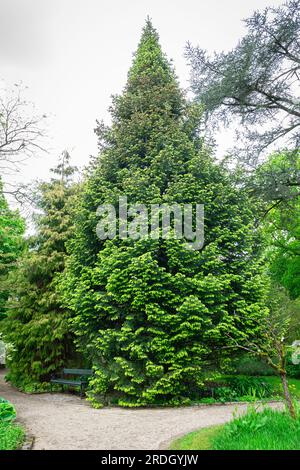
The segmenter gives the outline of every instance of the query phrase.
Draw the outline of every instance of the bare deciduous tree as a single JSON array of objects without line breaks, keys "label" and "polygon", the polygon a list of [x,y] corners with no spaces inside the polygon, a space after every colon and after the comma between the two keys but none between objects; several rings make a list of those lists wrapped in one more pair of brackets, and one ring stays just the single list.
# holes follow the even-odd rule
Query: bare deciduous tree
[{"label": "bare deciduous tree", "polygon": [[[46,116],[37,116],[34,111],[34,107],[23,98],[24,86],[16,84],[12,90],[0,92],[0,176],[6,178],[14,173],[19,172],[23,162],[29,158],[35,156],[40,152],[44,152],[43,139],[45,135],[42,125],[42,121]],[[5,181],[5,193],[10,194],[16,198],[20,203],[26,192],[24,186],[16,185],[11,182]]]}]

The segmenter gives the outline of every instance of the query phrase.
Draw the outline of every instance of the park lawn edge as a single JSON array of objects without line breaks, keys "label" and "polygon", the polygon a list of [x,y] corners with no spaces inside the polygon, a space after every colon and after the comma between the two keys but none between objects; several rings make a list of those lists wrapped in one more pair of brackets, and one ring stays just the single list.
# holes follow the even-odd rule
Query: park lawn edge
[{"label": "park lawn edge", "polygon": [[183,435],[172,440],[167,450],[211,450],[211,442],[212,438],[216,436],[222,429],[225,425],[214,425],[210,426],[207,426]]}]

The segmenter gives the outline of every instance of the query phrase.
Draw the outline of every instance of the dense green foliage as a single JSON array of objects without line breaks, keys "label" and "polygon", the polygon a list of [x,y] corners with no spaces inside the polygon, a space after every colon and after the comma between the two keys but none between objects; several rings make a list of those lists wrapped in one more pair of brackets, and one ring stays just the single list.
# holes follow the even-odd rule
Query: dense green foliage
[{"label": "dense green foliage", "polygon": [[271,251],[270,249],[271,264],[270,267],[272,277],[288,291],[292,299],[297,299],[300,295],[300,198],[284,210],[273,210],[269,217],[270,223],[269,229],[273,232],[270,242]]},{"label": "dense green foliage", "polygon": [[25,436],[25,432],[21,426],[12,423],[2,422],[0,420],[0,450],[16,450],[21,446]]},{"label": "dense green foliage", "polygon": [[265,408],[262,412],[257,413],[256,408],[250,408],[246,414],[240,417],[237,417],[223,427],[212,440],[212,449],[217,450],[300,450],[300,419],[293,420],[288,413]]},{"label": "dense green foliage", "polygon": [[258,166],[250,178],[246,178],[246,183],[251,189],[252,193],[260,199],[262,203],[262,210],[265,216],[274,209],[286,210],[292,208],[295,201],[299,200],[300,176],[300,154],[299,149],[291,151],[284,149],[268,156],[263,163]]},{"label": "dense green foliage", "polygon": [[6,313],[5,306],[7,300],[9,296],[9,288],[7,284],[7,276],[15,267],[17,258],[21,254],[23,247],[22,237],[24,230],[24,223],[17,212],[10,209],[3,193],[3,189],[1,179],[0,180],[0,320],[5,317]]},{"label": "dense green foliage", "polygon": [[194,431],[185,435],[182,437],[177,439],[171,443],[169,449],[172,450],[211,450],[212,441],[215,437],[222,429],[221,424],[216,426],[211,426],[203,428],[197,431]]},{"label": "dense green foliage", "polygon": [[205,381],[204,388],[202,392],[202,396],[199,401],[201,403],[236,402],[240,401],[252,402],[263,399],[269,399],[275,396],[282,395],[278,389],[278,386],[267,381],[265,377],[253,376],[246,376],[238,375],[232,376],[226,375],[224,376],[216,376],[215,380],[211,380]]},{"label": "dense green foliage", "polygon": [[259,377],[239,376],[234,377],[228,377],[227,381],[230,387],[237,395],[241,396],[252,395],[259,399],[272,396],[272,389],[269,383],[264,380],[263,378]]},{"label": "dense green foliage", "polygon": [[240,357],[233,359],[232,364],[234,373],[238,375],[257,376],[262,375],[260,376],[274,375],[274,370],[260,358],[249,356],[251,355],[244,353]]},{"label": "dense green foliage", "polygon": [[274,251],[274,245],[270,244],[269,247],[270,251],[274,256],[270,255],[268,267],[271,278],[271,284],[272,288],[269,295],[269,304],[275,303],[274,300],[276,300],[277,315],[281,318],[282,324],[287,321],[287,326],[284,337],[287,346],[291,345],[294,341],[299,339],[300,331],[300,298],[292,299],[289,294],[289,291],[279,284],[278,280],[274,283],[275,276],[273,271],[274,265],[274,260],[277,256],[276,249]]},{"label": "dense green foliage", "polygon": [[[190,60],[192,75],[192,86],[195,93],[196,101],[204,105],[207,115],[207,123],[213,123],[217,126],[230,124],[237,125],[238,140],[235,149],[228,158],[231,163],[233,158],[237,165],[236,177],[242,187],[246,187],[259,204],[257,215],[257,225],[265,227],[266,267],[272,281],[268,304],[270,311],[268,322],[262,323],[264,342],[255,340],[250,343],[246,338],[238,344],[242,348],[247,347],[248,351],[273,365],[273,369],[284,376],[285,370],[287,346],[294,340],[299,338],[299,305],[300,267],[299,234],[300,168],[299,164],[300,116],[298,94],[299,86],[300,0],[290,0],[277,8],[271,6],[256,12],[245,21],[246,32],[232,50],[211,55],[201,48],[188,46],[187,53]],[[265,157],[265,152],[272,143],[280,149],[280,142],[284,147],[260,164],[260,157]],[[280,324],[287,326],[280,329]],[[289,365],[290,373],[293,368]]]},{"label": "dense green foliage", "polygon": [[29,239],[27,249],[18,262],[18,267],[10,277],[11,294],[7,306],[7,318],[2,321],[0,325],[4,339],[9,349],[8,359],[9,373],[8,378],[16,385],[29,391],[42,388],[40,384],[48,379],[50,374],[64,365],[72,351],[72,343],[68,323],[69,312],[61,307],[61,302],[56,287],[58,274],[63,271],[66,256],[65,249],[65,242],[70,236],[72,229],[72,222],[70,212],[70,206],[75,188],[69,180],[73,170],[68,161],[68,156],[64,154],[62,161],[54,172],[59,174],[48,183],[41,183],[37,189],[36,201],[39,212],[36,219],[36,234]]},{"label": "dense green foliage", "polygon": [[183,437],[178,439],[171,444],[170,449],[175,450],[300,450],[300,419],[294,420],[286,413],[266,408],[259,412],[254,408],[249,408],[248,412],[240,417],[236,417],[226,425],[222,426],[213,426],[190,433]]},{"label": "dense green foliage", "polygon": [[[273,375],[264,376],[264,375],[247,376],[237,375],[221,375],[216,374],[213,381],[209,380],[204,382],[204,386],[201,398],[195,402],[208,404],[232,402],[255,402],[259,400],[267,401],[273,399],[280,399],[284,397],[281,378],[273,373]],[[293,366],[294,376],[290,375],[288,382],[290,393],[293,399],[300,399],[300,381],[297,377],[297,371],[299,374],[299,366]],[[289,365],[287,369],[289,372]]]},{"label": "dense green foliage", "polygon": [[16,417],[16,411],[13,405],[9,401],[5,399],[0,397],[0,450],[13,450],[19,448],[24,438],[25,433],[22,427],[13,423]]},{"label": "dense green foliage", "polygon": [[266,162],[259,166],[252,181],[255,192],[262,200],[262,205],[265,211],[263,221],[267,238],[268,252],[268,256],[270,263],[270,269],[273,279],[287,290],[293,300],[300,296],[300,199],[299,195],[300,165],[299,150],[292,152],[284,151],[271,155]]},{"label": "dense green foliage", "polygon": [[16,412],[14,406],[7,400],[0,397],[0,422],[10,422],[14,420],[16,416]]},{"label": "dense green foliage", "polygon": [[[99,159],[94,162],[86,181],[76,219],[75,238],[68,244],[70,257],[62,284],[66,306],[74,311],[72,322],[78,346],[97,371],[90,383],[90,397],[99,403],[113,402],[125,406],[141,406],[151,404],[178,404],[187,402],[198,393],[202,383],[201,372],[213,356],[216,363],[225,352],[220,349],[226,342],[226,333],[231,330],[233,335],[242,336],[251,330],[255,318],[264,315],[264,281],[261,275],[259,232],[254,229],[254,210],[245,191],[235,189],[228,174],[213,162],[211,155],[198,134],[200,110],[187,102],[179,87],[172,68],[161,50],[156,32],[148,20],[144,30],[123,95],[113,98],[112,127],[99,126],[98,130],[102,151]],[[205,207],[205,242],[201,250],[187,250],[184,240],[141,237],[137,240],[116,238],[100,242],[95,233],[98,218],[95,212],[99,204],[110,203],[117,207],[118,195],[127,195],[129,207],[132,203],[203,203]]]},{"label": "dense green foliage", "polygon": [[[264,381],[268,382],[272,388],[272,389],[277,397],[278,396],[282,397],[283,395],[282,383],[281,382],[280,377],[273,375],[275,376],[267,376],[263,377]],[[300,396],[300,380],[296,378],[289,378],[288,383],[290,392],[293,398],[299,400]]]}]

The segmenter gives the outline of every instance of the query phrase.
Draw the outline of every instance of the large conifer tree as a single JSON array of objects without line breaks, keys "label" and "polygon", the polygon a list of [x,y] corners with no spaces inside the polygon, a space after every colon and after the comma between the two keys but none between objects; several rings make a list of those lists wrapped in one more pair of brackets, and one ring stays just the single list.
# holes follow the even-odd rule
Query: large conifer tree
[{"label": "large conifer tree", "polygon": [[[209,151],[198,134],[200,114],[199,108],[189,104],[179,86],[172,67],[161,50],[157,34],[150,21],[147,21],[122,95],[114,98],[111,111],[113,123],[109,129],[100,124],[98,131],[102,150],[98,160],[94,162],[85,183],[81,203],[78,209],[75,236],[69,245],[70,256],[63,286],[67,305],[74,311],[73,324],[79,347],[87,356],[97,372],[90,384],[91,398],[101,403],[114,402],[124,406],[141,406],[154,403],[175,404],[187,402],[198,393],[202,382],[202,373],[213,355],[217,359],[226,340],[226,333],[244,336],[251,327],[253,318],[263,314],[263,299],[264,285],[260,271],[258,234],[253,230],[253,212],[246,194],[232,186],[229,176],[213,162]],[[154,240],[145,238],[121,240],[117,237],[101,242],[96,235],[97,216],[96,211],[99,204],[110,203],[116,206],[119,195],[127,195],[129,205],[133,203],[203,203],[205,207],[205,242],[201,250],[188,250],[184,242],[176,238]]]},{"label": "large conifer tree", "polygon": [[70,164],[68,152],[63,152],[59,165],[53,171],[55,177],[49,182],[43,182],[39,184],[35,195],[38,211],[36,219],[36,233],[27,240],[27,248],[18,263],[9,280],[10,289],[10,296],[6,304],[7,317],[0,325],[5,342],[9,346],[8,364],[9,370],[8,379],[22,389],[29,391],[41,389],[48,380],[51,373],[63,367],[72,355],[72,340],[68,321],[69,312],[61,306],[60,296],[57,291],[57,277],[63,271],[66,254],[65,243],[72,233],[72,221],[71,214],[72,200],[77,186],[73,184],[71,179],[74,169]]}]

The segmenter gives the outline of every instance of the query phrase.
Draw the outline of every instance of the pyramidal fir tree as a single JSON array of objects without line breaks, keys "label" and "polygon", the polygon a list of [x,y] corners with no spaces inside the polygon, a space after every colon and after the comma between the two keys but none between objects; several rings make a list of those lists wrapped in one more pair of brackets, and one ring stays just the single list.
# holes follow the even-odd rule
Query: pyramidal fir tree
[{"label": "pyramidal fir tree", "polygon": [[[198,394],[203,382],[203,373],[212,359],[216,360],[224,355],[227,333],[240,338],[249,333],[257,317],[264,314],[264,282],[261,274],[259,240],[253,224],[253,211],[246,193],[234,188],[228,175],[214,163],[198,132],[201,112],[197,107],[188,103],[180,89],[172,67],[161,50],[157,33],[148,19],[144,29],[123,94],[114,98],[111,110],[112,125],[108,128],[101,124],[98,128],[101,150],[100,156],[91,166],[77,210],[74,238],[68,243],[69,257],[62,285],[66,305],[73,310],[72,327],[75,333],[77,344],[95,370],[95,376],[90,382],[90,398],[95,404],[116,403],[123,406],[143,406],[151,404],[175,405],[188,402]],[[99,220],[98,205],[113,204],[118,215],[119,196],[127,196],[128,208],[135,204],[205,204],[205,240],[200,249],[188,249],[185,240],[173,236],[153,238],[145,236],[123,239],[118,235],[102,241],[97,237],[96,227]]]},{"label": "pyramidal fir tree", "polygon": [[63,271],[66,256],[65,247],[66,240],[70,237],[72,230],[71,208],[76,186],[70,179],[75,169],[70,165],[68,152],[64,152],[58,166],[53,170],[54,176],[50,182],[43,182],[39,184],[35,195],[38,212],[36,219],[36,233],[27,240],[27,249],[18,261],[17,268],[12,272],[8,283],[11,287],[10,296],[6,305],[7,317],[0,324],[0,329],[8,349],[8,361],[9,373],[7,377],[13,384],[26,391],[38,390],[43,389],[51,374],[63,367],[72,355],[72,337],[69,330],[68,318],[70,313],[61,306],[61,300],[56,288],[58,275]]}]

